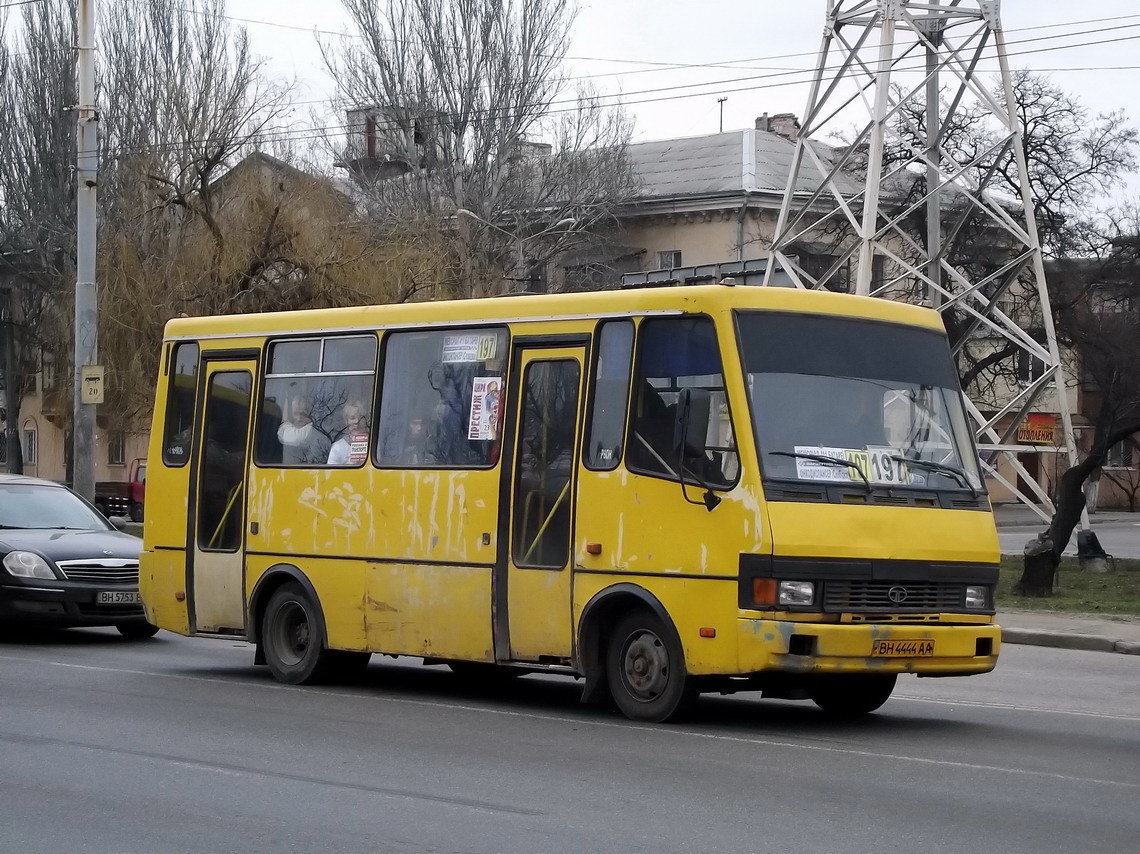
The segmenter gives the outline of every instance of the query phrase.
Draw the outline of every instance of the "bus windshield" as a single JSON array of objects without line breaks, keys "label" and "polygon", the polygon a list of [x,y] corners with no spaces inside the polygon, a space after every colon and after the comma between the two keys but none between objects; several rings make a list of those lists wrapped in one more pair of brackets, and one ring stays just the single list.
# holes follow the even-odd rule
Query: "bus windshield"
[{"label": "bus windshield", "polygon": [[738,323],[752,415],[765,479],[832,482],[866,486],[918,487],[923,489],[980,491],[982,483],[956,375],[945,337],[932,330],[866,320],[769,312],[740,313]]}]

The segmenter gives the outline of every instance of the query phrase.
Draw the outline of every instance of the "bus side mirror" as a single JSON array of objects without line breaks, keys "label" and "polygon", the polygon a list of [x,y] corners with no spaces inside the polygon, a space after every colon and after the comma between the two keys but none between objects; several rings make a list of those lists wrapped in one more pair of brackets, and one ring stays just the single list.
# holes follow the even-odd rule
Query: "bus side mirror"
[{"label": "bus side mirror", "polygon": [[686,388],[680,391],[677,401],[674,422],[674,433],[673,444],[674,450],[687,456],[703,456],[706,449],[706,441],[711,408],[711,395],[706,389]]}]

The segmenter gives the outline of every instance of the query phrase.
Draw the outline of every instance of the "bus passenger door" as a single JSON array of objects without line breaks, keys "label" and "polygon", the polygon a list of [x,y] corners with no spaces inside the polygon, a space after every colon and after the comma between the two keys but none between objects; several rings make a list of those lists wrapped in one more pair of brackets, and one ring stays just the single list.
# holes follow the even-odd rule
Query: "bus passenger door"
[{"label": "bus passenger door", "polygon": [[205,364],[204,386],[205,390],[204,416],[195,449],[196,480],[193,493],[191,558],[188,583],[190,591],[190,625],[192,631],[243,634],[245,629],[243,546],[244,538],[249,427],[255,361],[210,361]]},{"label": "bus passenger door", "polygon": [[[575,496],[575,466],[580,428],[580,406],[585,347],[538,348],[516,348],[515,373],[518,391],[514,396],[512,424],[515,428],[510,471],[509,544],[505,578],[506,619],[498,618],[497,657],[533,661],[543,658],[569,658],[572,649],[571,578],[573,511]],[[502,605],[504,597],[500,588],[495,599]]]}]

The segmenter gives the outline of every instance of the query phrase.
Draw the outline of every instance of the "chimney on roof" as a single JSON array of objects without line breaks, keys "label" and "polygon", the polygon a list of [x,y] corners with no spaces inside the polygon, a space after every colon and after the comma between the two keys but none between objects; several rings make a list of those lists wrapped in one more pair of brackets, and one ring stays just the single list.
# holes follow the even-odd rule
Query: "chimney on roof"
[{"label": "chimney on roof", "polygon": [[798,137],[801,126],[797,116],[792,113],[781,113],[770,116],[765,112],[761,117],[757,117],[755,121],[755,129],[776,134],[789,140],[794,140]]}]

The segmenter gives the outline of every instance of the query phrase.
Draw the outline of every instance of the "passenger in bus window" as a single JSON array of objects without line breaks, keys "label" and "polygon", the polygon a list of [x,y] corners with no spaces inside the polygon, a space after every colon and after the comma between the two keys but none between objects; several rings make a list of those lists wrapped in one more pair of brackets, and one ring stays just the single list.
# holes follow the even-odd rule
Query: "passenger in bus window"
[{"label": "passenger in bus window", "polygon": [[311,452],[318,436],[312,421],[312,400],[308,396],[300,395],[293,398],[289,405],[289,418],[281,424],[277,432],[277,437],[282,446],[282,463],[289,465],[315,462]]},{"label": "passenger in bus window", "polygon": [[424,462],[427,444],[427,432],[425,419],[418,417],[414,417],[409,421],[406,440],[400,456],[400,463],[406,465],[416,465]]},{"label": "passenger in bus window", "polygon": [[345,428],[342,434],[333,444],[329,451],[327,464],[337,466],[352,466],[361,464],[366,459],[368,450],[368,427],[365,415],[365,407],[359,399],[352,398],[343,405],[342,412]]}]

